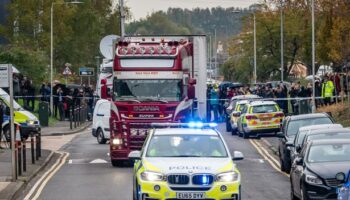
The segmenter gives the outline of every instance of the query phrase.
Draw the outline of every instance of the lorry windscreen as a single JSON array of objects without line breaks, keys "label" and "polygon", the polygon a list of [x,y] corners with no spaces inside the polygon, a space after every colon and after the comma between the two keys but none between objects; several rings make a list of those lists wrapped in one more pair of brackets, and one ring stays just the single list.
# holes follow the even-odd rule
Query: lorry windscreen
[{"label": "lorry windscreen", "polygon": [[124,98],[131,99],[136,99],[140,101],[164,100],[169,101],[181,101],[182,95],[182,79],[171,79],[149,80],[143,80],[145,79],[137,80],[120,80],[116,79],[114,82],[114,87],[113,96],[115,101],[126,99]]}]

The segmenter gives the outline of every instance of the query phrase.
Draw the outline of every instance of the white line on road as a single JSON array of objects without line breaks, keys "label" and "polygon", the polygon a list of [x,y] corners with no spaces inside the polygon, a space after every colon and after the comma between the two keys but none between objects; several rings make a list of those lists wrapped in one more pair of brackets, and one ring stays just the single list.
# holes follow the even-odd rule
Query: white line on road
[{"label": "white line on road", "polygon": [[[69,155],[69,153],[64,153],[56,152],[60,154],[60,156],[56,161],[54,165],[38,180],[29,192],[24,199],[25,200],[36,200],[39,196],[47,183],[51,178],[62,166],[65,162],[67,158]],[[37,191],[32,199],[31,197],[34,193],[37,190]],[[36,189],[38,188],[38,190]]]},{"label": "white line on road", "polygon": [[74,163],[73,162],[73,160],[71,159],[67,162],[70,164]]},{"label": "white line on road", "polygon": [[267,160],[274,169],[284,175],[288,177],[289,177],[289,174],[286,173],[281,171],[279,165],[279,163],[277,166],[276,161],[278,164],[278,161],[271,156],[264,148],[255,141],[250,139],[249,141],[253,146],[265,160]]}]

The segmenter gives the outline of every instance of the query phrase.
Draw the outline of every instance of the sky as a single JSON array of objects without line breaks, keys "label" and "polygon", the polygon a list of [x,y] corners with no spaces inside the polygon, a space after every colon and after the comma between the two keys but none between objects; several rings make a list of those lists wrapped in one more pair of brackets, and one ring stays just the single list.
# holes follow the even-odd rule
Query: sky
[{"label": "sky", "polygon": [[[239,7],[243,8],[255,3],[259,3],[259,0],[125,0],[125,5],[130,8],[133,16],[133,20],[138,20],[138,19],[146,17],[147,15],[160,10],[166,11],[170,7],[177,7],[190,9],[198,7],[203,8],[212,7],[216,7],[220,6],[225,8],[230,7]],[[113,0],[117,2],[119,0]]]}]

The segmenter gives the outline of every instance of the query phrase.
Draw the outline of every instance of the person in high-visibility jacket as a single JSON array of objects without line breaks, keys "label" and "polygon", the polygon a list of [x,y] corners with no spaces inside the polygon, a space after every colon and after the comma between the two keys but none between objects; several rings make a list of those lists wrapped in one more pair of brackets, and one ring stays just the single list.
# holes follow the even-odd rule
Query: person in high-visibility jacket
[{"label": "person in high-visibility jacket", "polygon": [[324,104],[326,105],[330,105],[331,103],[331,99],[333,95],[334,89],[335,89],[334,86],[333,82],[332,82],[328,76],[327,77],[326,75],[325,80],[322,85],[322,96],[324,100]]}]

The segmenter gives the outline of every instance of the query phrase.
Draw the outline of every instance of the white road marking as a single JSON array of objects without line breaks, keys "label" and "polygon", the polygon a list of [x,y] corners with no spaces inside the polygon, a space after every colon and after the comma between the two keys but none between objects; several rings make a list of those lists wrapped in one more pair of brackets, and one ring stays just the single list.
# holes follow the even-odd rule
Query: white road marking
[{"label": "white road marking", "polygon": [[68,162],[69,164],[73,164],[71,163],[73,162],[71,158]]},{"label": "white road marking", "polygon": [[[69,155],[69,153],[64,153],[56,152],[60,154],[60,156],[56,161],[54,165],[52,165],[50,169],[44,173],[44,174],[35,184],[31,189],[27,195],[25,196],[24,200],[35,200],[38,198],[42,191],[44,187],[51,178],[61,167],[65,162],[67,158]],[[31,197],[34,193],[37,190],[34,197],[32,199]],[[38,186],[39,188],[37,191]]]},{"label": "white road marking", "polygon": [[96,159],[90,162],[92,164],[108,163],[106,160],[101,159]]}]

